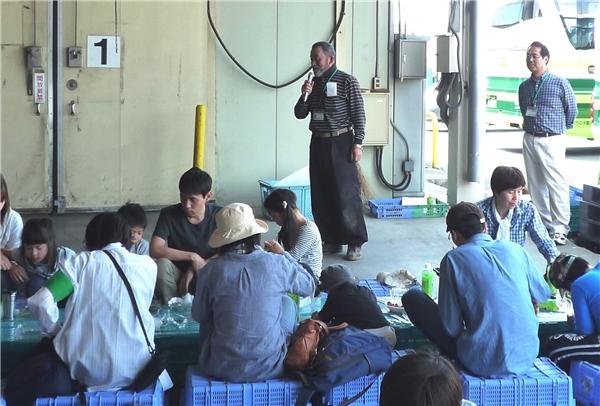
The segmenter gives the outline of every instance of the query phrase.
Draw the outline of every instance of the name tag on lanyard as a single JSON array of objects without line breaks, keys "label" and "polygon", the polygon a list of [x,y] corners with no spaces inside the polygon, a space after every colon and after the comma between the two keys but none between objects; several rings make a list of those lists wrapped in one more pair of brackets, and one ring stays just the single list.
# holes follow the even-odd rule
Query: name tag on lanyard
[{"label": "name tag on lanyard", "polygon": [[531,117],[535,118],[537,115],[537,107],[535,106],[528,106],[525,114],[527,117]]},{"label": "name tag on lanyard", "polygon": [[337,83],[335,82],[328,82],[326,85],[326,96],[329,97],[333,97],[337,96]]}]

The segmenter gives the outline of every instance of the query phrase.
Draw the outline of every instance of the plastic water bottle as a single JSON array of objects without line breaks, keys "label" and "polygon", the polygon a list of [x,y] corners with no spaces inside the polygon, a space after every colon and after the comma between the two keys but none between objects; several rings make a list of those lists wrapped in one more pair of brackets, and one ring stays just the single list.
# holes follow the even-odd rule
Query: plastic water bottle
[{"label": "plastic water bottle", "polygon": [[423,292],[433,299],[434,273],[430,263],[426,263],[423,271],[421,275],[421,283]]}]

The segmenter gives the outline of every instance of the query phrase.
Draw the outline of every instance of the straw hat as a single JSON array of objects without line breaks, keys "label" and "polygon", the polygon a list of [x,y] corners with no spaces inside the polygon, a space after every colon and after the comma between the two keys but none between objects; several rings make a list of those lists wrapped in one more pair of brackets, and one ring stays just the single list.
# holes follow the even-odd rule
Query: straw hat
[{"label": "straw hat", "polygon": [[239,241],[256,234],[268,232],[268,225],[264,221],[255,219],[253,213],[252,208],[246,204],[240,203],[232,203],[220,209],[215,216],[216,228],[208,241],[209,247],[216,248]]}]

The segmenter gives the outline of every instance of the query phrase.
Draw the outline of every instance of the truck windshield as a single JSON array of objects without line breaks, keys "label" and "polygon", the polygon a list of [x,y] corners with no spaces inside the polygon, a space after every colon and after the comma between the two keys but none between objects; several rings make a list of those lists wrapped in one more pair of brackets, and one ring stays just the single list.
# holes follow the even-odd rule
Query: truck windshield
[{"label": "truck windshield", "polygon": [[566,34],[573,47],[578,50],[595,49],[595,33],[596,16],[599,10],[599,4],[598,0],[557,0],[556,4],[561,17]]}]

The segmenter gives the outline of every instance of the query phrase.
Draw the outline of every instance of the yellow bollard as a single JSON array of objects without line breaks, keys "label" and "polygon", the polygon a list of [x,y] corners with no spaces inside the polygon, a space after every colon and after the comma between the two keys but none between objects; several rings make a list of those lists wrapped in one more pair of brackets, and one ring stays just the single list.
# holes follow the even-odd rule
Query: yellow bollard
[{"label": "yellow bollard", "polygon": [[432,143],[433,147],[432,156],[432,167],[435,168],[437,167],[437,155],[438,133],[438,122],[437,117],[434,112],[429,111],[427,114],[427,118],[431,120],[432,124]]},{"label": "yellow bollard", "polygon": [[203,169],[204,165],[204,150],[205,138],[206,116],[206,105],[197,105],[195,113],[195,128],[194,149],[193,166]]}]

